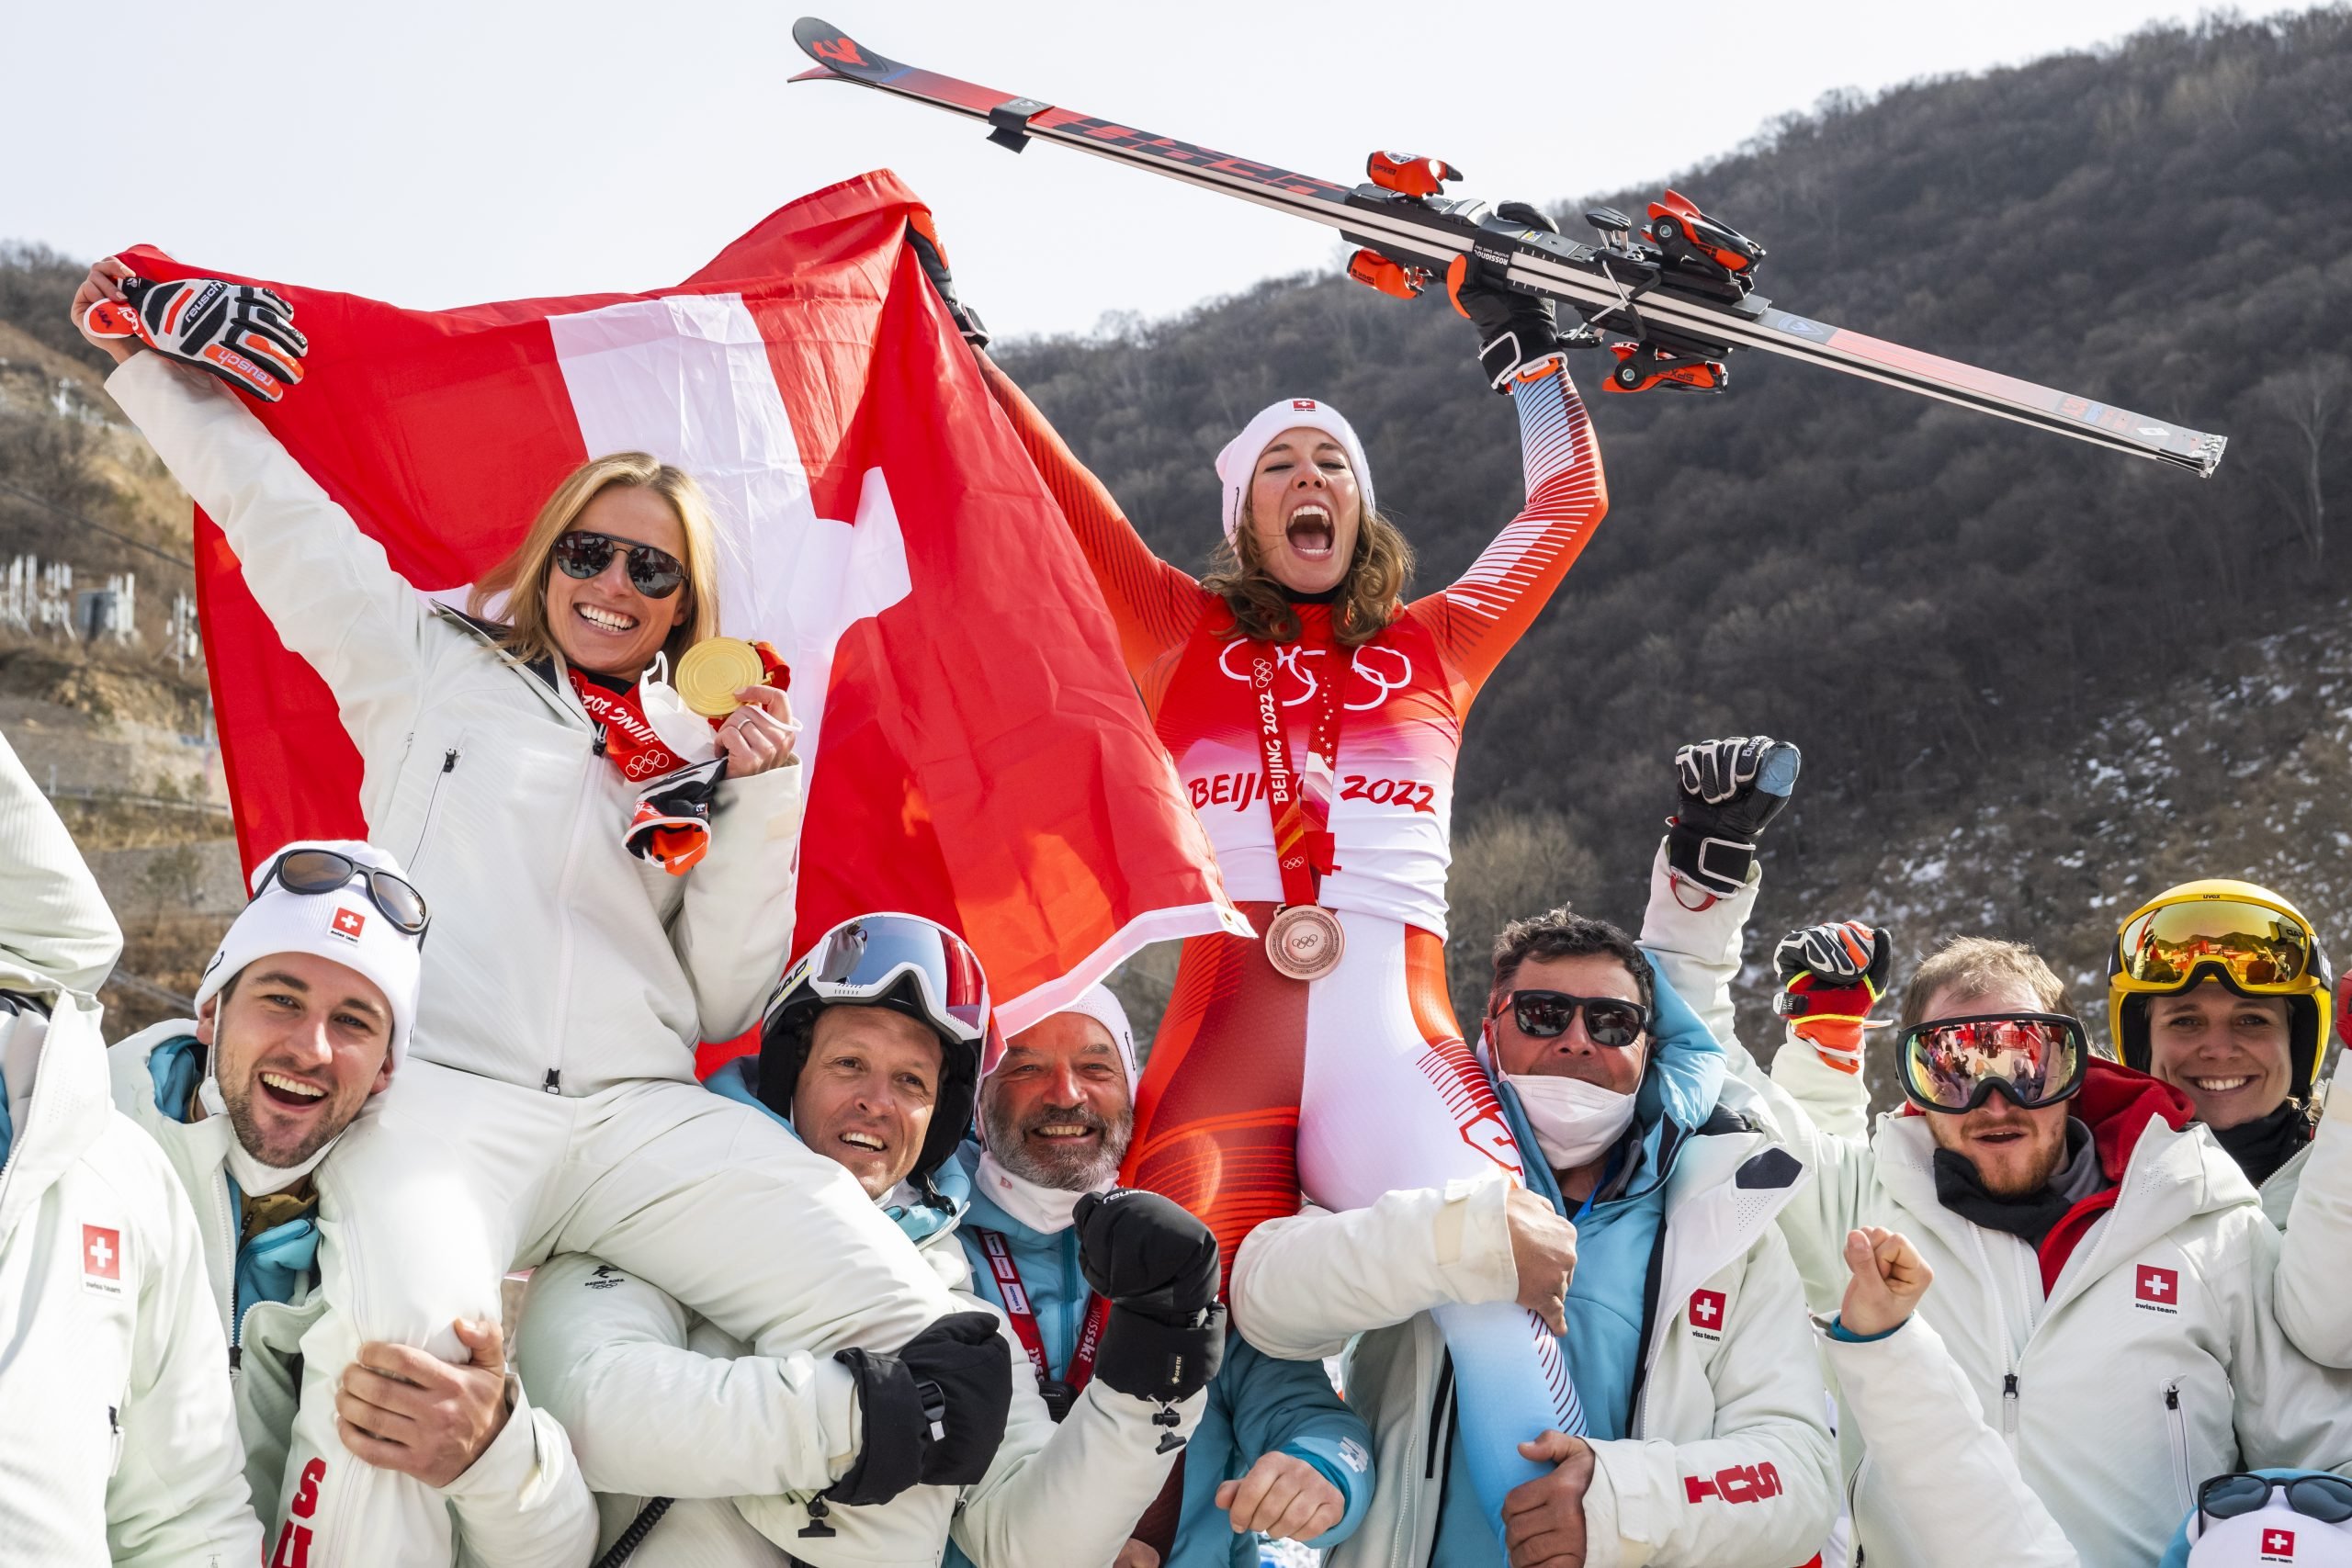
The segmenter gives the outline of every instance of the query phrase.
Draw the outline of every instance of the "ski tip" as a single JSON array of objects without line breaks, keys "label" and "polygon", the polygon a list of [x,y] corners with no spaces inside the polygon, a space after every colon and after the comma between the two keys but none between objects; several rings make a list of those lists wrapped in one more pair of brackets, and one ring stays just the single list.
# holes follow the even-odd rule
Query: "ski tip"
[{"label": "ski tip", "polygon": [[811,58],[817,61],[824,74],[870,81],[890,76],[902,69],[899,64],[867,50],[833,25],[813,17],[801,17],[793,27],[794,41]]}]

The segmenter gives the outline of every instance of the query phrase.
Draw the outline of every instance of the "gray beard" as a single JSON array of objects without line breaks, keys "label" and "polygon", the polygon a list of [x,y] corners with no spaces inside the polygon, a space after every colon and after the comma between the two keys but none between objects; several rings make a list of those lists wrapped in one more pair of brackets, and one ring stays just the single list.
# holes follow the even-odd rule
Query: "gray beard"
[{"label": "gray beard", "polygon": [[1006,1119],[993,1098],[984,1097],[981,1119],[989,1150],[1008,1172],[1038,1186],[1063,1191],[1083,1192],[1094,1190],[1115,1177],[1130,1143],[1133,1125],[1132,1108],[1114,1122],[1107,1123],[1089,1111],[1049,1109],[1035,1121],[1077,1121],[1100,1127],[1103,1134],[1098,1154],[1087,1156],[1034,1156],[1022,1129]]}]

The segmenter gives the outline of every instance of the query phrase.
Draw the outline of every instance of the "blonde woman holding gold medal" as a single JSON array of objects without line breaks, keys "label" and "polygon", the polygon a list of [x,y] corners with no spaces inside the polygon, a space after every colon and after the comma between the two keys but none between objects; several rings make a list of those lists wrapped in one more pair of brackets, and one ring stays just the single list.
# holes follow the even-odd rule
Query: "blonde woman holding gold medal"
[{"label": "blonde woman holding gold medal", "polygon": [[[784,968],[792,936],[800,777],[787,699],[758,662],[698,670],[717,626],[715,533],[693,478],[639,453],[596,457],[561,479],[512,557],[485,577],[464,615],[420,594],[235,395],[299,397],[304,341],[286,301],[269,290],[199,278],[148,284],[112,257],[94,267],[73,309],[87,337],[119,361],[108,389],[235,549],[248,586],[287,645],[320,671],[365,764],[360,799],[372,840],[398,852],[434,907],[410,1061],[319,1170],[322,1318],[302,1339],[305,1381],[280,1498],[259,1498],[276,1556],[321,1567],[449,1563],[449,1506],[440,1488],[361,1462],[345,1444],[334,1377],[368,1340],[413,1345],[458,1362],[454,1320],[496,1314],[502,1275],[557,1250],[592,1252],[651,1282],[763,1354],[803,1356],[819,1382],[847,1382],[834,1349],[893,1350],[955,1306],[933,1273],[853,1183],[757,1111],[707,1092],[693,1079],[695,1045],[750,1028]],[[664,669],[723,717],[715,730],[648,672]],[[844,1385],[835,1454],[862,1444]]]},{"label": "blonde woman holding gold medal", "polygon": [[[1192,938],[1139,1089],[1127,1179],[1171,1196],[1212,1224],[1228,1265],[1254,1224],[1296,1212],[1302,1191],[1327,1209],[1364,1208],[1391,1190],[1523,1174],[1490,1083],[1452,1021],[1442,967],[1452,786],[1464,716],[1483,682],[1543,608],[1606,510],[1598,446],[1564,362],[1550,304],[1484,279],[1461,264],[1449,284],[1456,307],[1478,327],[1482,371],[1517,407],[1524,457],[1527,504],[1459,581],[1408,603],[1410,546],[1377,509],[1363,445],[1341,414],[1314,398],[1283,399],[1257,415],[1218,457],[1226,541],[1204,581],[1158,558],[1017,387],[983,357],[985,373],[1064,512],[1118,626],[1125,659],[1216,852],[1226,887],[1261,935]],[[1515,1447],[1550,1426],[1578,1436],[1584,1425],[1555,1341],[1525,1309],[1508,1303],[1441,1311],[1466,1407],[1491,1417],[1464,1436],[1482,1504],[1498,1517],[1505,1491],[1543,1472]],[[944,265],[924,259],[961,321]],[[1542,215],[1514,203],[1504,216],[1549,229]]]}]

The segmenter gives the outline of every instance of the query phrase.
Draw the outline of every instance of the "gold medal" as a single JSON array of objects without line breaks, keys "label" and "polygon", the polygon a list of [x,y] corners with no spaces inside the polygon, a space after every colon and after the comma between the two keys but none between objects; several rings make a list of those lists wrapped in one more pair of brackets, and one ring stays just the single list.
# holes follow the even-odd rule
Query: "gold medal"
[{"label": "gold medal", "polygon": [[1286,977],[1310,982],[1329,974],[1338,964],[1344,948],[1342,927],[1332,911],[1313,903],[1284,907],[1274,915],[1267,929],[1265,942],[1270,964]]},{"label": "gold medal", "polygon": [[741,705],[735,694],[744,687],[761,684],[766,671],[759,653],[748,642],[733,637],[715,637],[695,644],[677,660],[674,686],[685,706],[704,717],[723,717]]}]

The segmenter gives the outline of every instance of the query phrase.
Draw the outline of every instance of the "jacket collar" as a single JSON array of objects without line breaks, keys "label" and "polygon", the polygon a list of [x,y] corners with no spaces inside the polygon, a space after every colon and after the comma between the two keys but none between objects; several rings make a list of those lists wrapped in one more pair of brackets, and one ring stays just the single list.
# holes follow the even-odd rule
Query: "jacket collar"
[{"label": "jacket collar", "polygon": [[52,1006],[38,1056],[39,1065],[24,1125],[16,1127],[5,1170],[0,1170],[0,1245],[6,1245],[15,1226],[100,1137],[110,1108],[107,1063],[96,1005],[59,991],[44,998]]},{"label": "jacket collar", "polygon": [[498,647],[497,638],[504,628],[497,623],[472,616],[447,603],[433,601],[432,611],[454,626],[476,638],[489,651],[534,677],[527,684],[556,712],[586,728],[594,725],[564,677],[560,659],[551,656],[526,664],[514,659]]}]

